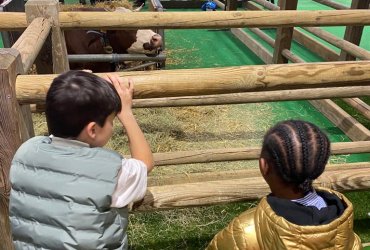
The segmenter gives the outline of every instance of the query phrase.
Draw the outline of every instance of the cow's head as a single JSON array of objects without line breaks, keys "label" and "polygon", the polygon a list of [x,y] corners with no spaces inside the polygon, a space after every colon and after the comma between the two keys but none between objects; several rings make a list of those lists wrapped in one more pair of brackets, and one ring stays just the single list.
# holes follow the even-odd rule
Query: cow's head
[{"label": "cow's head", "polygon": [[[125,52],[133,54],[135,53],[146,54],[154,54],[162,45],[162,37],[158,34],[149,29],[145,30],[139,30],[125,30],[109,31],[108,36],[109,34],[109,39],[116,54],[117,53],[125,53]],[[115,11],[118,12],[125,12],[123,13],[131,12],[131,10],[121,7],[117,7]],[[127,51],[118,51],[114,47],[121,48],[127,48]]]}]

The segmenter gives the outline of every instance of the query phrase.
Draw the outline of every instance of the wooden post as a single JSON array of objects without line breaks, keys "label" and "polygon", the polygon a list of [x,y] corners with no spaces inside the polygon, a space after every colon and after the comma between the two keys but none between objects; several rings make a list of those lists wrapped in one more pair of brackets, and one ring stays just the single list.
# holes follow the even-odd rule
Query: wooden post
[{"label": "wooden post", "polygon": [[[51,19],[52,24],[51,43],[49,39],[48,39],[40,53],[37,64],[37,69],[38,73],[61,73],[69,70],[69,66],[68,62],[67,53],[64,37],[64,33],[61,31],[59,23],[59,4],[57,0],[29,0],[25,6],[27,21],[29,23],[37,17],[43,17]],[[52,58],[49,56],[52,55]]]},{"label": "wooden post", "polygon": [[[282,50],[286,49],[290,50],[294,27],[283,28],[279,27],[277,30],[277,34],[276,36],[274,53],[273,58],[273,63],[287,63],[288,61],[282,54]],[[296,10],[298,2],[298,0],[280,0],[279,2],[279,6],[281,10]]]},{"label": "wooden post", "polygon": [[[22,68],[20,69],[20,73],[25,74],[29,70],[33,63],[37,54],[38,54],[50,30],[50,24],[48,20],[41,18],[37,18],[31,23],[11,48],[18,50],[21,56],[22,60]],[[21,126],[20,127],[22,134],[22,141],[25,141],[30,138],[34,136],[34,132],[32,116],[31,112],[30,105],[20,105],[18,114]]]},{"label": "wooden post", "polygon": [[224,10],[229,11],[233,11],[237,10],[238,4],[237,0],[226,0],[226,9]]},{"label": "wooden post", "polygon": [[[294,29],[293,35],[293,39],[294,39],[299,43],[317,55],[318,55],[326,61],[337,61],[339,57],[339,54],[330,48],[321,43],[317,41],[313,38],[302,32],[296,29]],[[249,1],[247,5],[248,9],[250,10],[263,11],[263,9],[262,8],[257,6],[253,3]],[[272,46],[274,46],[268,41],[255,32],[259,29],[255,28],[251,28],[250,30],[258,35],[269,44]],[[273,5],[275,7],[269,6],[264,6],[267,8],[271,10],[277,10],[281,9],[277,6]],[[254,1],[259,3],[259,0],[252,0]],[[267,2],[263,0],[263,2],[270,3],[268,2]],[[273,40],[274,44],[275,40]]]},{"label": "wooden post", "polygon": [[21,72],[23,69],[21,58],[19,52],[14,49],[0,49],[0,104],[0,150],[1,154],[0,161],[0,235],[1,249],[13,249],[13,245],[11,235],[9,219],[9,196],[10,192],[9,173],[12,159],[16,151],[21,144],[21,133],[19,129],[19,117],[17,113],[17,103],[15,89],[15,85],[17,74]]},{"label": "wooden post", "polygon": [[[356,45],[359,45],[361,41],[362,34],[364,26],[347,26],[345,32],[344,39]],[[369,8],[370,0],[352,0],[351,9],[367,9]],[[356,60],[356,57],[343,50],[342,50],[340,54],[340,56],[339,60],[344,61],[351,60]]]},{"label": "wooden post", "polygon": [[340,9],[344,10],[342,9],[347,9],[349,8],[339,3],[329,0],[312,0],[318,3],[322,4],[335,9],[342,10]]}]

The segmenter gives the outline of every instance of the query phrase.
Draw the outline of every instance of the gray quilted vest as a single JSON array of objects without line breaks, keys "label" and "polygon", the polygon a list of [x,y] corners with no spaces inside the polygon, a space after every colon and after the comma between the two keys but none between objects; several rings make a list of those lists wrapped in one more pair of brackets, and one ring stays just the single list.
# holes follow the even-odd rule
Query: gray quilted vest
[{"label": "gray quilted vest", "polygon": [[118,153],[100,148],[90,148],[85,144],[81,142],[63,139],[38,136],[27,141],[17,151],[13,159],[10,174],[10,179],[12,186],[10,197],[10,219],[12,228],[13,240],[16,249],[128,249],[126,231],[128,223],[128,208],[110,209],[111,196],[114,191],[118,175],[122,165],[122,158]]}]

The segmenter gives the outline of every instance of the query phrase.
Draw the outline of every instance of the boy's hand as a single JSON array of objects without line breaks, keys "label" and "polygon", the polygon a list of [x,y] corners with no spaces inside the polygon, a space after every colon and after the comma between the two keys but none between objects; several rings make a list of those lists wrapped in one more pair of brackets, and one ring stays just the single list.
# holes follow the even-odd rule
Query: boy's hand
[{"label": "boy's hand", "polygon": [[122,105],[122,108],[120,112],[117,116],[120,121],[125,129],[128,138],[131,155],[131,157],[140,160],[146,164],[148,172],[150,172],[154,166],[154,162],[152,153],[150,147],[133,114],[132,109],[132,101],[134,88],[132,79],[128,79],[128,83],[117,75],[111,74],[107,74],[105,79],[113,84],[120,97]]},{"label": "boy's hand", "polygon": [[120,97],[122,105],[122,107],[121,111],[118,115],[118,118],[126,113],[131,112],[132,110],[132,100],[133,96],[134,86],[132,79],[128,79],[128,80],[127,84],[122,78],[115,74],[107,74],[106,78],[105,79],[110,82],[112,83]]}]

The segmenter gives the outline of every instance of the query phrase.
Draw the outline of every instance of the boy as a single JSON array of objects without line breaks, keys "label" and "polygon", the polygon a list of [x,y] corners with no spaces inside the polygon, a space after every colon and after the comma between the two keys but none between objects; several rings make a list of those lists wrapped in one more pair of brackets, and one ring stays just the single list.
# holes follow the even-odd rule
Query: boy
[{"label": "boy", "polygon": [[[83,71],[69,71],[54,79],[47,94],[46,101],[46,116],[50,137],[38,136],[30,139],[19,148],[14,157],[10,173],[12,188],[10,198],[10,218],[15,249],[128,249],[126,230],[128,223],[128,204],[143,198],[146,190],[147,174],[154,166],[153,157],[149,146],[132,112],[133,83],[129,80],[128,85],[116,75],[107,75],[107,80]],[[124,159],[116,152],[102,148],[112,136],[114,119],[116,115],[127,133],[132,159]]]}]

